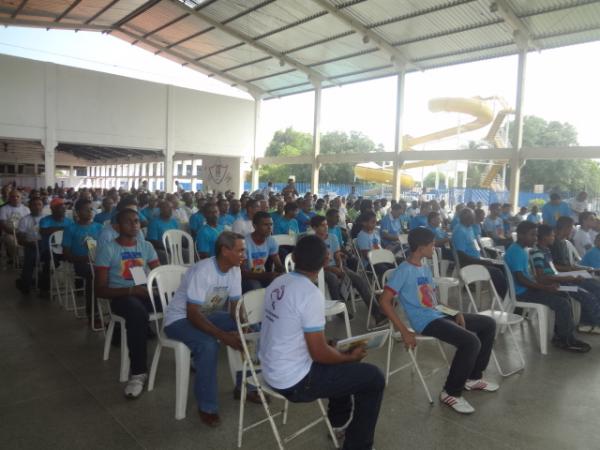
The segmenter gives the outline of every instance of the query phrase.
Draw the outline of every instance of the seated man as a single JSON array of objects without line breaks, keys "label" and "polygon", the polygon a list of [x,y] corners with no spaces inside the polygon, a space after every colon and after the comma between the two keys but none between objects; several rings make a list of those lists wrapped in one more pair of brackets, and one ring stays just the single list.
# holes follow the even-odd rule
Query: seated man
[{"label": "seated man", "polygon": [[477,264],[485,266],[489,273],[496,290],[502,300],[505,298],[508,288],[506,277],[504,271],[503,266],[495,264],[492,260],[481,257],[480,251],[477,246],[472,227],[474,220],[474,215],[472,209],[465,208],[460,211],[459,217],[460,223],[454,228],[451,241],[453,246],[457,253],[460,266],[463,267],[473,264]]},{"label": "seated man", "polygon": [[[329,258],[328,262],[324,267],[324,274],[326,283],[332,300],[341,300],[347,302],[352,299],[348,296],[346,299],[342,294],[342,282],[347,276],[353,287],[357,289],[361,297],[367,308],[369,307],[371,295],[369,287],[364,278],[349,269],[344,267],[342,261],[342,254],[337,236],[328,231],[326,218],[318,215],[311,219],[311,227],[315,232],[315,234],[325,242],[329,253]],[[386,320],[376,306],[372,310],[372,314],[376,324]],[[350,306],[348,310],[350,314]]]},{"label": "seated man", "polygon": [[114,212],[113,210],[114,204],[112,198],[107,196],[102,201],[102,211],[94,216],[93,221],[102,225],[106,223],[110,223]]},{"label": "seated man", "polygon": [[[462,396],[463,390],[482,390],[490,392],[496,391],[499,387],[496,383],[483,380],[483,372],[487,367],[493,347],[496,325],[493,319],[484,315],[459,313],[451,317],[435,309],[438,303],[431,272],[428,266],[422,264],[422,258],[431,258],[434,250],[434,233],[426,228],[417,228],[410,231],[408,237],[411,256],[396,269],[384,288],[380,301],[380,307],[401,335],[406,348],[416,348],[415,332],[427,336],[432,336],[457,348],[443,389],[440,395],[440,401],[460,413],[467,414],[476,411]],[[407,328],[397,314],[394,303],[394,297],[399,297],[401,304],[414,332]]]},{"label": "seated man", "polygon": [[[66,228],[63,235],[63,255],[65,259],[73,264],[76,274],[85,279],[86,313],[89,323],[97,318],[91,316],[92,306],[92,301],[97,302],[92,297],[93,290],[92,285],[93,279],[89,262],[88,255],[87,239],[90,238],[98,241],[102,227],[101,223],[91,221],[93,217],[93,212],[90,200],[80,199],[75,204],[75,210],[77,221]],[[94,311],[99,312],[96,303]],[[94,327],[100,327],[99,323]]]},{"label": "seated man", "polygon": [[[357,234],[356,242],[364,268],[369,269],[370,266],[368,258],[368,253],[372,250],[376,250],[381,248],[379,235],[376,230],[376,214],[372,211],[365,211],[362,215],[363,218],[361,231]],[[384,263],[380,263],[373,266],[379,279],[381,279],[381,277],[386,270],[393,268],[393,264]]]},{"label": "seated man", "polygon": [[254,231],[253,220],[254,216],[260,209],[260,205],[258,201],[254,199],[248,199],[246,202],[246,216],[242,216],[235,220],[232,226],[232,231],[247,237],[250,234]]},{"label": "seated man", "polygon": [[587,343],[577,340],[574,334],[574,326],[570,302],[568,296],[564,295],[558,291],[559,283],[540,283],[530,273],[528,252],[524,249],[533,246],[536,240],[537,225],[527,221],[521,223],[517,228],[517,242],[510,246],[504,256],[506,263],[510,270],[514,280],[516,296],[519,301],[537,303],[545,305],[555,312],[555,335],[551,342],[558,348],[579,353],[588,352],[591,348]]},{"label": "seated man", "polygon": [[560,195],[557,193],[552,193],[550,197],[550,201],[545,204],[542,208],[542,213],[543,223],[552,226],[556,226],[557,220],[561,217],[565,216],[569,217],[571,213],[570,209],[566,202],[562,201]]},{"label": "seated man", "polygon": [[331,208],[326,211],[325,217],[327,221],[328,229],[328,233],[335,235],[339,242],[340,248],[344,248],[345,242],[344,235],[345,235],[344,231],[340,226],[340,215],[338,209]]},{"label": "seated man", "polygon": [[512,239],[506,237],[505,233],[504,222],[500,214],[500,203],[492,203],[489,208],[489,215],[485,219],[483,223],[483,231],[487,237],[491,237],[496,245],[508,246],[512,243]]},{"label": "seated man", "polygon": [[[223,198],[217,202],[219,213],[219,218],[218,223],[220,226],[227,227],[231,228],[235,220],[234,216],[229,213],[229,203],[227,199]],[[191,223],[191,218],[190,221]]]},{"label": "seated man", "polygon": [[[116,216],[122,209],[130,209],[137,212],[137,202],[134,197],[130,196],[122,199],[117,205],[115,209],[116,211],[112,218],[110,223],[103,226],[97,241],[97,246],[100,247],[112,241],[117,238],[119,234],[118,227],[116,220]],[[145,236],[140,228],[137,238],[139,240],[145,240]]]},{"label": "seated man", "polygon": [[16,287],[24,294],[29,294],[30,290],[33,285],[33,276],[36,269],[36,261],[39,249],[38,247],[40,239],[39,228],[39,224],[42,217],[41,212],[44,205],[40,197],[33,197],[29,202],[29,206],[30,214],[20,219],[16,233],[18,242],[24,249],[24,261],[21,273],[20,278],[16,280]]},{"label": "seated man", "polygon": [[201,227],[196,239],[196,247],[200,259],[204,259],[215,256],[215,244],[220,234],[224,231],[224,227],[218,224],[219,215],[219,211],[217,207],[214,203],[208,203],[204,206],[203,213],[207,223]]},{"label": "seated man", "polygon": [[380,229],[383,247],[393,252],[394,254],[399,251],[402,244],[399,243],[399,235],[403,233],[403,223],[406,223],[408,217],[404,214],[405,206],[404,202],[399,202],[392,205],[388,214],[384,216],[381,222]]},{"label": "seated man", "polygon": [[199,198],[197,201],[197,212],[191,215],[188,226],[190,234],[194,240],[197,234],[200,229],[206,222],[205,218],[202,212],[207,202],[205,198]]},{"label": "seated man", "polygon": [[285,234],[295,235],[299,234],[299,226],[296,217],[298,213],[298,206],[294,201],[289,203],[285,204],[283,211],[283,215],[277,215],[277,220],[273,219],[274,223],[273,233],[274,235]]},{"label": "seated man", "polygon": [[124,394],[130,398],[137,398],[142,394],[147,377],[147,343],[149,312],[153,310],[146,285],[136,285],[130,271],[131,267],[142,267],[146,272],[160,265],[155,250],[149,242],[137,239],[140,229],[140,223],[137,211],[126,208],[117,213],[116,219],[119,229],[119,236],[114,240],[98,248],[96,257],[95,276],[96,286],[95,292],[98,297],[110,299],[112,311],[125,319],[127,342],[131,364],[130,378],[125,387]]},{"label": "seated man", "polygon": [[[211,427],[219,426],[217,372],[219,341],[237,350],[242,349],[234,317],[236,305],[241,295],[241,278],[240,267],[245,257],[244,237],[229,231],[220,234],[215,244],[215,256],[201,261],[189,268],[167,309],[165,317],[165,333],[169,338],[183,342],[191,349],[196,371],[194,390],[201,421]],[[260,399],[255,391],[248,392],[247,400],[256,403],[260,403]],[[240,390],[241,374],[238,374],[234,397],[240,399]],[[227,303],[229,312],[223,310]]]},{"label": "seated man", "polygon": [[582,256],[594,246],[594,239],[597,233],[593,230],[593,226],[596,220],[596,215],[592,212],[586,211],[579,214],[579,220],[580,228],[575,233],[573,237],[573,242],[580,256]]},{"label": "seated man", "polygon": [[[253,216],[253,225],[254,231],[246,237],[245,241],[247,254],[246,262],[242,267],[242,285],[244,293],[250,290],[258,289],[262,287],[267,287],[272,281],[275,278],[285,271],[278,254],[278,246],[274,238],[271,236],[273,224],[271,217],[267,212],[257,211]],[[267,271],[267,260],[270,258],[274,266],[274,271]]]},{"label": "seated man", "polygon": [[7,203],[0,208],[0,231],[3,232],[2,237],[2,243],[4,244],[9,260],[12,260],[17,257],[17,243],[15,239],[15,233],[19,223],[20,219],[30,214],[30,210],[21,203],[21,196],[20,192],[16,190],[12,190],[9,194]]},{"label": "seated man", "polygon": [[152,219],[148,227],[148,231],[146,239],[151,243],[157,252],[160,260],[162,264],[166,264],[168,260],[166,250],[163,245],[163,236],[166,231],[179,229],[179,222],[173,217],[172,210],[172,203],[168,201],[164,200],[159,203],[159,208],[160,212],[159,217]]},{"label": "seated man", "polygon": [[547,284],[559,283],[564,285],[579,286],[578,292],[570,292],[569,296],[579,302],[581,306],[581,316],[578,331],[593,334],[600,334],[600,285],[596,281],[580,277],[568,276],[557,276],[557,272],[554,269],[552,255],[550,249],[555,239],[553,228],[547,225],[539,225],[537,232],[537,244],[532,253],[532,258],[536,274],[536,278],[540,283]]},{"label": "seated man", "polygon": [[570,259],[570,251],[566,241],[572,236],[573,232],[574,220],[568,216],[562,216],[556,221],[555,230],[555,240],[551,248],[552,255],[556,269],[560,272],[567,271],[574,271],[582,269],[575,262],[572,266]]},{"label": "seated man", "polygon": [[452,261],[453,257],[452,253],[448,246],[450,244],[450,240],[447,233],[441,228],[441,218],[439,212],[431,212],[428,216],[428,224],[426,228],[434,233],[434,246],[440,248],[442,253],[442,258],[446,260]]},{"label": "seated man", "polygon": [[594,242],[594,247],[587,251],[581,260],[581,264],[586,267],[590,267],[596,269],[600,269],[600,233],[596,235]]},{"label": "seated man", "polygon": [[423,202],[420,207],[419,214],[415,216],[410,220],[409,225],[410,230],[414,229],[418,227],[427,227],[427,218],[431,210],[429,203]]},{"label": "seated man", "polygon": [[298,204],[300,209],[296,217],[299,227],[299,232],[303,233],[307,232],[310,224],[310,219],[317,214],[313,210],[313,203],[311,197],[306,197],[308,198],[298,200]]},{"label": "seated man", "polygon": [[372,449],[376,424],[384,390],[385,380],[380,370],[374,365],[358,362],[366,356],[365,348],[358,346],[349,353],[341,353],[327,343],[324,332],[325,320],[324,299],[320,291],[315,285],[319,272],[327,262],[327,248],[318,236],[306,236],[300,239],[294,251],[295,271],[276,279],[267,290],[265,298],[277,301],[265,301],[264,319],[261,328],[259,352],[263,376],[268,385],[292,402],[311,402],[317,399],[329,398],[328,418],[340,437],[346,432],[342,449]]},{"label": "seated man", "polygon": [[539,209],[537,205],[533,205],[531,209],[531,211],[527,216],[526,220],[536,224],[538,224],[542,221],[539,215]]}]

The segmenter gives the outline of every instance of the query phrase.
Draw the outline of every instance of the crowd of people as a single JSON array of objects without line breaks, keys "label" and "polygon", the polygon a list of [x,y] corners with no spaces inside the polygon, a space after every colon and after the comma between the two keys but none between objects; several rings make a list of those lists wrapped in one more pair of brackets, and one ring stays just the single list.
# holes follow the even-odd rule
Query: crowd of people
[{"label": "crowd of people", "polygon": [[[353,191],[347,198],[299,194],[292,181],[280,193],[269,187],[250,194],[186,192],[148,192],[145,188],[135,189],[20,189],[13,185],[3,187],[0,214],[4,263],[10,265],[22,256],[21,272],[15,284],[24,296],[31,294],[35,271],[40,269],[38,287],[41,297],[48,296],[50,265],[50,235],[63,230],[61,260],[72,263],[75,273],[85,281],[86,314],[90,323],[99,326],[96,297],[110,300],[111,310],[125,319],[131,368],[124,392],[129,399],[141,396],[148,377],[147,348],[149,315],[152,310],[147,286],[137,284],[130,269],[140,267],[147,272],[170,260],[162,239],[167,230],[185,230],[192,237],[196,255],[163,317],[167,337],[181,341],[191,349],[196,372],[194,390],[201,421],[212,428],[219,425],[217,358],[220,343],[240,351],[242,347],[233,314],[237,300],[247,291],[266,288],[265,312],[261,328],[260,359],[265,382],[292,402],[307,402],[319,398],[330,398],[328,417],[347,449],[371,449],[385,384],[383,375],[375,365],[361,362],[367,352],[362,346],[341,354],[325,337],[324,296],[315,284],[322,269],[331,298],[351,302],[348,286],[355,290],[368,309],[373,291],[367,275],[370,251],[383,248],[392,251],[400,265],[376,265],[373,276],[380,278],[389,268],[394,270],[371,311],[376,327],[392,323],[408,349],[416,347],[416,334],[431,336],[457,348],[439,400],[461,414],[475,412],[463,395],[464,390],[496,391],[500,385],[484,378],[496,334],[496,323],[488,317],[457,311],[451,315],[436,308],[439,298],[430,268],[424,263],[438,248],[442,258],[461,267],[477,264],[486,268],[501,300],[509,294],[507,275],[513,278],[517,300],[545,304],[557,314],[552,342],[557,348],[585,354],[591,347],[577,337],[577,333],[600,334],[600,282],[576,271],[600,269],[600,220],[587,209],[583,193],[570,207],[555,193],[539,213],[537,206],[512,214],[512,204],[457,204],[454,212],[447,209],[444,200],[412,201],[361,198]],[[297,244],[279,246],[273,235],[293,235]],[[89,261],[89,239],[97,242],[93,269]],[[570,301],[581,304],[581,318],[576,324]],[[285,260],[291,254],[296,270],[286,274]],[[569,240],[583,259],[573,264]],[[239,372],[233,394],[239,400],[242,376]],[[249,390],[247,401],[261,403],[256,391]],[[482,238],[492,239],[493,246],[482,245]],[[568,293],[559,288],[566,285],[577,287]],[[404,315],[395,307],[398,300]]]}]

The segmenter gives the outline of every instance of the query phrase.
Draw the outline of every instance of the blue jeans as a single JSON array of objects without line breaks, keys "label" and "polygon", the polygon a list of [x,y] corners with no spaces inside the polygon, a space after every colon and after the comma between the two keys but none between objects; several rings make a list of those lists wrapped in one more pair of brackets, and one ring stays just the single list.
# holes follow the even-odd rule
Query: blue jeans
[{"label": "blue jeans", "polygon": [[[376,366],[366,363],[352,363],[327,365],[313,362],[309,373],[297,384],[289,388],[277,391],[292,402],[309,402],[325,398],[329,398],[328,417],[333,427],[338,428],[343,426],[353,417],[346,431],[343,450],[372,450],[375,429],[385,386],[384,376]],[[352,395],[354,399],[354,411],[352,414]]]},{"label": "blue jeans", "polygon": [[[205,333],[198,329],[186,318],[177,321],[165,327],[164,331],[169,338],[183,342],[190,348],[196,371],[194,386],[194,391],[199,410],[206,413],[214,414],[218,413],[218,394],[217,371],[219,343],[215,337]],[[228,312],[218,311],[205,317],[214,325],[224,331],[237,331],[236,323]],[[236,374],[236,389],[241,386],[241,371]]]}]

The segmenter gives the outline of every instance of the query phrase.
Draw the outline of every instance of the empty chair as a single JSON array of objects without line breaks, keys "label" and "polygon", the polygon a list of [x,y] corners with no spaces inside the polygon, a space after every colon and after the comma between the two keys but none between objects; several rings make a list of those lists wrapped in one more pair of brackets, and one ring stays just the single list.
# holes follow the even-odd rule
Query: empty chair
[{"label": "empty chair", "polygon": [[162,238],[164,247],[167,253],[168,263],[172,265],[191,266],[194,262],[195,248],[193,239],[190,234],[184,231],[172,229],[164,232]]}]

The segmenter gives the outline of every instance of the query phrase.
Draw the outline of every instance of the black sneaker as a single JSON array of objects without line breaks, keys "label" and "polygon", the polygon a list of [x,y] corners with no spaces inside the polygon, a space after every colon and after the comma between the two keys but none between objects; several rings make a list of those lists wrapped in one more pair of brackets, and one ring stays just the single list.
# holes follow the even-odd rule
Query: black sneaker
[{"label": "black sneaker", "polygon": [[556,347],[567,351],[579,353],[586,353],[591,350],[591,346],[583,341],[580,341],[574,338],[568,340],[564,340],[555,338],[552,340],[552,344]]}]

